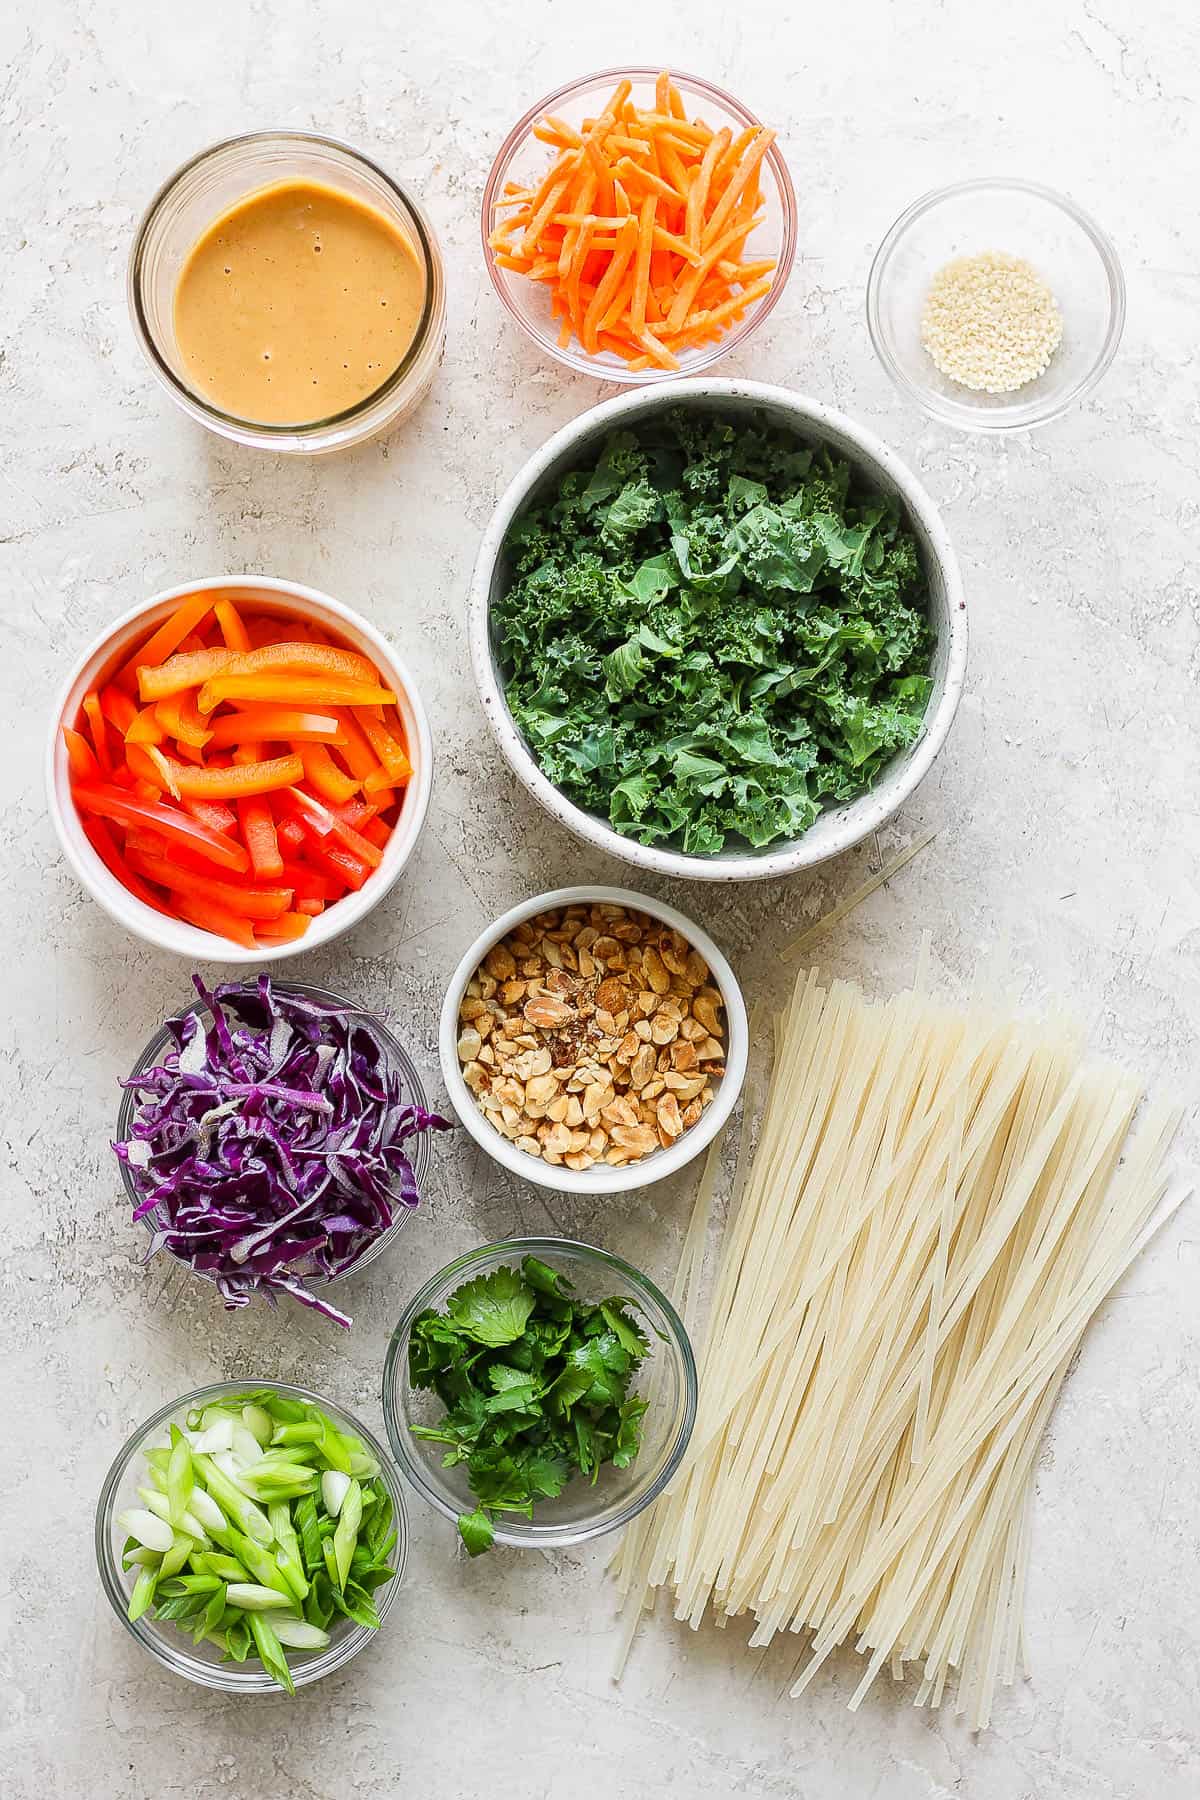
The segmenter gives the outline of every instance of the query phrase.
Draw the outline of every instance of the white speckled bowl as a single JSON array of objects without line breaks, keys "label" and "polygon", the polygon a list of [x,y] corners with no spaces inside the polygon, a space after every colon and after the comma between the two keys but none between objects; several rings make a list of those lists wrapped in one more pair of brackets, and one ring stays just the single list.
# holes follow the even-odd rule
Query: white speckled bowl
[{"label": "white speckled bowl", "polygon": [[[519,904],[494,922],[465,952],[448,984],[441,1012],[439,1046],[443,1077],[455,1111],[468,1132],[488,1154],[512,1172],[537,1185],[575,1194],[613,1194],[648,1186],[685,1166],[709,1145],[728,1120],[745,1080],[748,1052],[748,1020],[741,989],[727,959],[707,933],[675,908],[642,893],[608,887],[571,887],[544,893]],[[645,913],[680,932],[707,962],[713,983],[721,993],[725,1016],[725,1073],[716,1083],[714,1098],[697,1123],[669,1147],[622,1167],[595,1166],[582,1172],[547,1164],[504,1137],[485,1117],[463,1077],[457,1051],[459,1005],[467,984],[489,951],[516,926],[548,910],[578,904],[616,904]]]},{"label": "white speckled bowl", "polygon": [[[474,672],[485,712],[506,759],[535,800],[579,838],[636,867],[671,876],[710,881],[738,881],[787,875],[816,865],[857,845],[904,804],[925,776],[947,737],[964,685],[967,653],[967,615],[957,560],[937,507],[909,469],[875,434],[838,411],[788,389],[753,382],[699,378],[636,391],[600,404],[558,431],[524,465],[499,502],[477,555],[469,602],[468,627]],[[920,738],[888,764],[873,788],[855,800],[824,812],[801,838],[758,850],[744,845],[708,858],[641,844],[567,799],[545,776],[507,708],[490,622],[492,600],[506,578],[504,543],[511,524],[544,489],[582,461],[597,442],[614,429],[636,425],[654,412],[680,405],[736,413],[757,410],[812,443],[826,444],[857,467],[871,486],[900,499],[919,544],[931,595],[931,622],[937,634],[932,692]]]},{"label": "white speckled bowl", "polygon": [[[339,936],[373,909],[398,878],[416,846],[426,816],[432,784],[432,740],[424,709],[407,669],[380,633],[356,612],[314,589],[270,577],[228,576],[188,582],[140,603],[110,625],[75,663],[57,698],[51,714],[45,769],[49,812],[58,840],[75,876],[112,919],[148,943],[189,959],[236,965],[268,965],[311,951]],[[76,717],[86,692],[100,684],[186,595],[205,591],[250,603],[255,611],[312,620],[341,642],[372,659],[396,694],[413,770],[397,820],[378,866],[359,890],[330,905],[295,943],[251,950],[156,911],[128,891],[101,861],[85,834],[71,795],[68,762],[59,726]]]}]

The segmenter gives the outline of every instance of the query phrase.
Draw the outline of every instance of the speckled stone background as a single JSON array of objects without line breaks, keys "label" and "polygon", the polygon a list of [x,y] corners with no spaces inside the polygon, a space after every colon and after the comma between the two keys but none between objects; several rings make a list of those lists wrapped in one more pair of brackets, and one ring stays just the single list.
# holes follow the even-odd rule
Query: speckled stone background
[{"label": "speckled stone background", "polygon": [[[973,640],[968,694],[934,775],[875,844],[790,884],[669,890],[724,942],[751,995],[780,992],[776,949],[924,826],[940,827],[934,844],[824,943],[827,966],[885,988],[909,970],[923,928],[945,981],[961,985],[1001,941],[1016,995],[1068,997],[1103,1047],[1193,1098],[1200,1028],[1198,448],[1196,179],[1200,36],[1190,10],[1167,0],[1018,0],[1003,8],[864,0],[855,6],[415,1],[209,0],[198,8],[40,0],[0,18],[0,491],[4,1121],[0,1331],[0,1790],[15,1796],[484,1800],[776,1797],[808,1800],[1192,1800],[1200,1790],[1200,1327],[1200,1202],[1186,1208],[1103,1309],[1058,1407],[1040,1465],[1028,1624],[1035,1678],[999,1701],[994,1729],[979,1741],[882,1682],[853,1717],[851,1657],[796,1702],[785,1693],[796,1645],[750,1655],[738,1635],[654,1625],[616,1688],[603,1552],[462,1561],[449,1526],[415,1500],[409,1574],[384,1636],[349,1669],[300,1699],[234,1704],[162,1674],[116,1624],[93,1575],[92,1506],[106,1466],[126,1433],[166,1398],[211,1378],[253,1372],[311,1383],[379,1424],[378,1380],[389,1328],[416,1281],[480,1239],[550,1225],[619,1249],[659,1276],[669,1273],[690,1200],[687,1179],[602,1207],[540,1195],[461,1144],[443,1154],[427,1207],[387,1257],[345,1290],[356,1320],[349,1338],[292,1311],[228,1316],[173,1266],[142,1267],[107,1146],[121,1076],[186,983],[186,969],[117,931],[67,876],[46,820],[40,777],[50,700],[67,660],[133,600],[188,578],[243,569],[293,577],[337,594],[393,635],[419,674],[440,758],[428,827],[406,877],[378,913],[304,972],[393,1012],[435,1089],[434,1022],[444,980],[468,940],[503,906],[561,881],[621,877],[545,820],[499,765],[475,700],[462,633],[466,579],[492,501],[532,448],[606,391],[541,360],[502,315],[481,268],[476,206],[491,155],[514,117],[540,93],[588,67],[669,57],[727,83],[780,129],[800,196],[800,258],[770,327],[727,370],[797,386],[866,420],[914,464],[945,511],[969,584]],[[442,239],[450,284],[449,342],[442,377],[420,414],[390,440],[317,464],[241,452],[187,424],[150,380],[127,326],[123,273],[136,218],[165,173],[208,141],[268,123],[324,128],[362,145],[420,194]],[[932,184],[998,170],[1049,178],[1094,210],[1117,240],[1129,279],[1129,322],[1118,363],[1084,408],[1030,438],[991,442],[950,435],[903,406],[872,357],[862,298],[871,252],[900,208]]]}]

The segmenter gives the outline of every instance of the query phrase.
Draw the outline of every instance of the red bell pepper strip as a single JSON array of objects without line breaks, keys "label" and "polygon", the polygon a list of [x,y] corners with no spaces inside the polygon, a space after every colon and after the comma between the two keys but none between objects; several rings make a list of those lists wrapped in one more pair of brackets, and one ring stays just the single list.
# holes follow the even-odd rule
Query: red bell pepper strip
[{"label": "red bell pepper strip", "polygon": [[311,917],[298,911],[283,915],[279,918],[259,926],[257,933],[257,941],[263,945],[280,944],[296,940],[303,936],[311,923]]},{"label": "red bell pepper strip", "polygon": [[242,838],[248,852],[255,876],[260,879],[277,879],[284,875],[284,866],[275,825],[269,802],[263,796],[246,796],[237,800],[237,817]]},{"label": "red bell pepper strip", "polygon": [[258,947],[253,925],[250,920],[208,900],[188,895],[176,894],[174,900],[179,916],[201,929],[231,940],[250,950]]},{"label": "red bell pepper strip", "polygon": [[290,787],[284,804],[290,804],[311,842],[320,843],[333,834],[351,854],[353,858],[369,868],[378,867],[382,860],[381,852],[357,831],[311,796],[296,787]]},{"label": "red bell pepper strip", "polygon": [[110,682],[99,691],[99,701],[102,714],[120,738],[124,739],[129,728],[137,716],[138,708],[128,694]]},{"label": "red bell pepper strip", "polygon": [[249,859],[244,849],[229,838],[208,828],[179,809],[156,800],[138,798],[110,784],[77,783],[72,790],[76,805],[83,811],[129,827],[141,826],[161,833],[171,845],[178,843],[204,856],[211,862],[240,874],[248,872]]},{"label": "red bell pepper strip", "polygon": [[318,898],[303,898],[295,900],[295,912],[311,916],[318,916],[325,910],[325,902]]},{"label": "red bell pepper strip", "polygon": [[299,851],[305,842],[305,834],[298,821],[293,817],[285,817],[277,823],[277,837],[280,844],[293,854]]},{"label": "red bell pepper strip", "polygon": [[236,813],[222,801],[191,796],[185,796],[183,801],[184,809],[194,818],[211,830],[230,835],[235,829],[238,822]]},{"label": "red bell pepper strip", "polygon": [[99,764],[91,746],[83,734],[63,725],[62,733],[67,752],[71,777],[76,780],[100,780]]},{"label": "red bell pepper strip", "polygon": [[145,904],[167,916],[172,916],[167,906],[129,867],[122,856],[107,822],[100,817],[89,817],[81,822],[85,835],[105,866],[126,889]]},{"label": "red bell pepper strip", "polygon": [[130,865],[136,872],[172,892],[214,902],[234,913],[253,920],[274,920],[292,908],[293,892],[290,888],[254,889],[223,881],[215,877],[199,875],[168,861],[134,851],[129,854]]},{"label": "red bell pepper strip", "polygon": [[101,771],[107,775],[112,773],[113,762],[108,742],[106,725],[100,705],[98,693],[91,691],[83,699],[82,708],[90,733],[93,747]]}]

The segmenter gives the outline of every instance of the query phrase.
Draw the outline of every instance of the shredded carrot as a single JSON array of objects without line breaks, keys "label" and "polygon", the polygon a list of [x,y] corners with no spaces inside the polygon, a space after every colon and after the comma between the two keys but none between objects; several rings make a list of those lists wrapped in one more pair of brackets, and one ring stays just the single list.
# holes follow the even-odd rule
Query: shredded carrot
[{"label": "shredded carrot", "polygon": [[738,133],[691,118],[668,70],[658,75],[651,104],[639,106],[628,79],[618,84],[600,113],[577,124],[547,113],[532,134],[557,152],[541,176],[525,187],[509,182],[494,207],[489,243],[496,266],[544,286],[561,345],[577,340],[589,354],[616,354],[635,372],[678,369],[678,351],[717,340],[769,294],[777,278],[777,259],[759,254],[747,258],[745,245],[763,222],[761,171],[776,134],[755,124]]}]

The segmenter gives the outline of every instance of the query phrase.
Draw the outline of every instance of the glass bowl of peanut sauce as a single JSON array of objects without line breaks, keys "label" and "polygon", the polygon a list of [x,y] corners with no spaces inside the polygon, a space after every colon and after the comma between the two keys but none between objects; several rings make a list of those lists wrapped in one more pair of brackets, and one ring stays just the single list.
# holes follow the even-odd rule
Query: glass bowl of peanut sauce
[{"label": "glass bowl of peanut sauce", "polygon": [[441,255],[432,227],[414,198],[365,155],[332,138],[299,131],[262,131],[223,141],[197,155],[174,173],[155,196],[138,228],[128,270],[128,296],[134,331],[155,377],[188,416],[234,442],[288,454],[315,455],[349,447],[395,427],[425,397],[439,365],[445,337],[445,281]]}]

